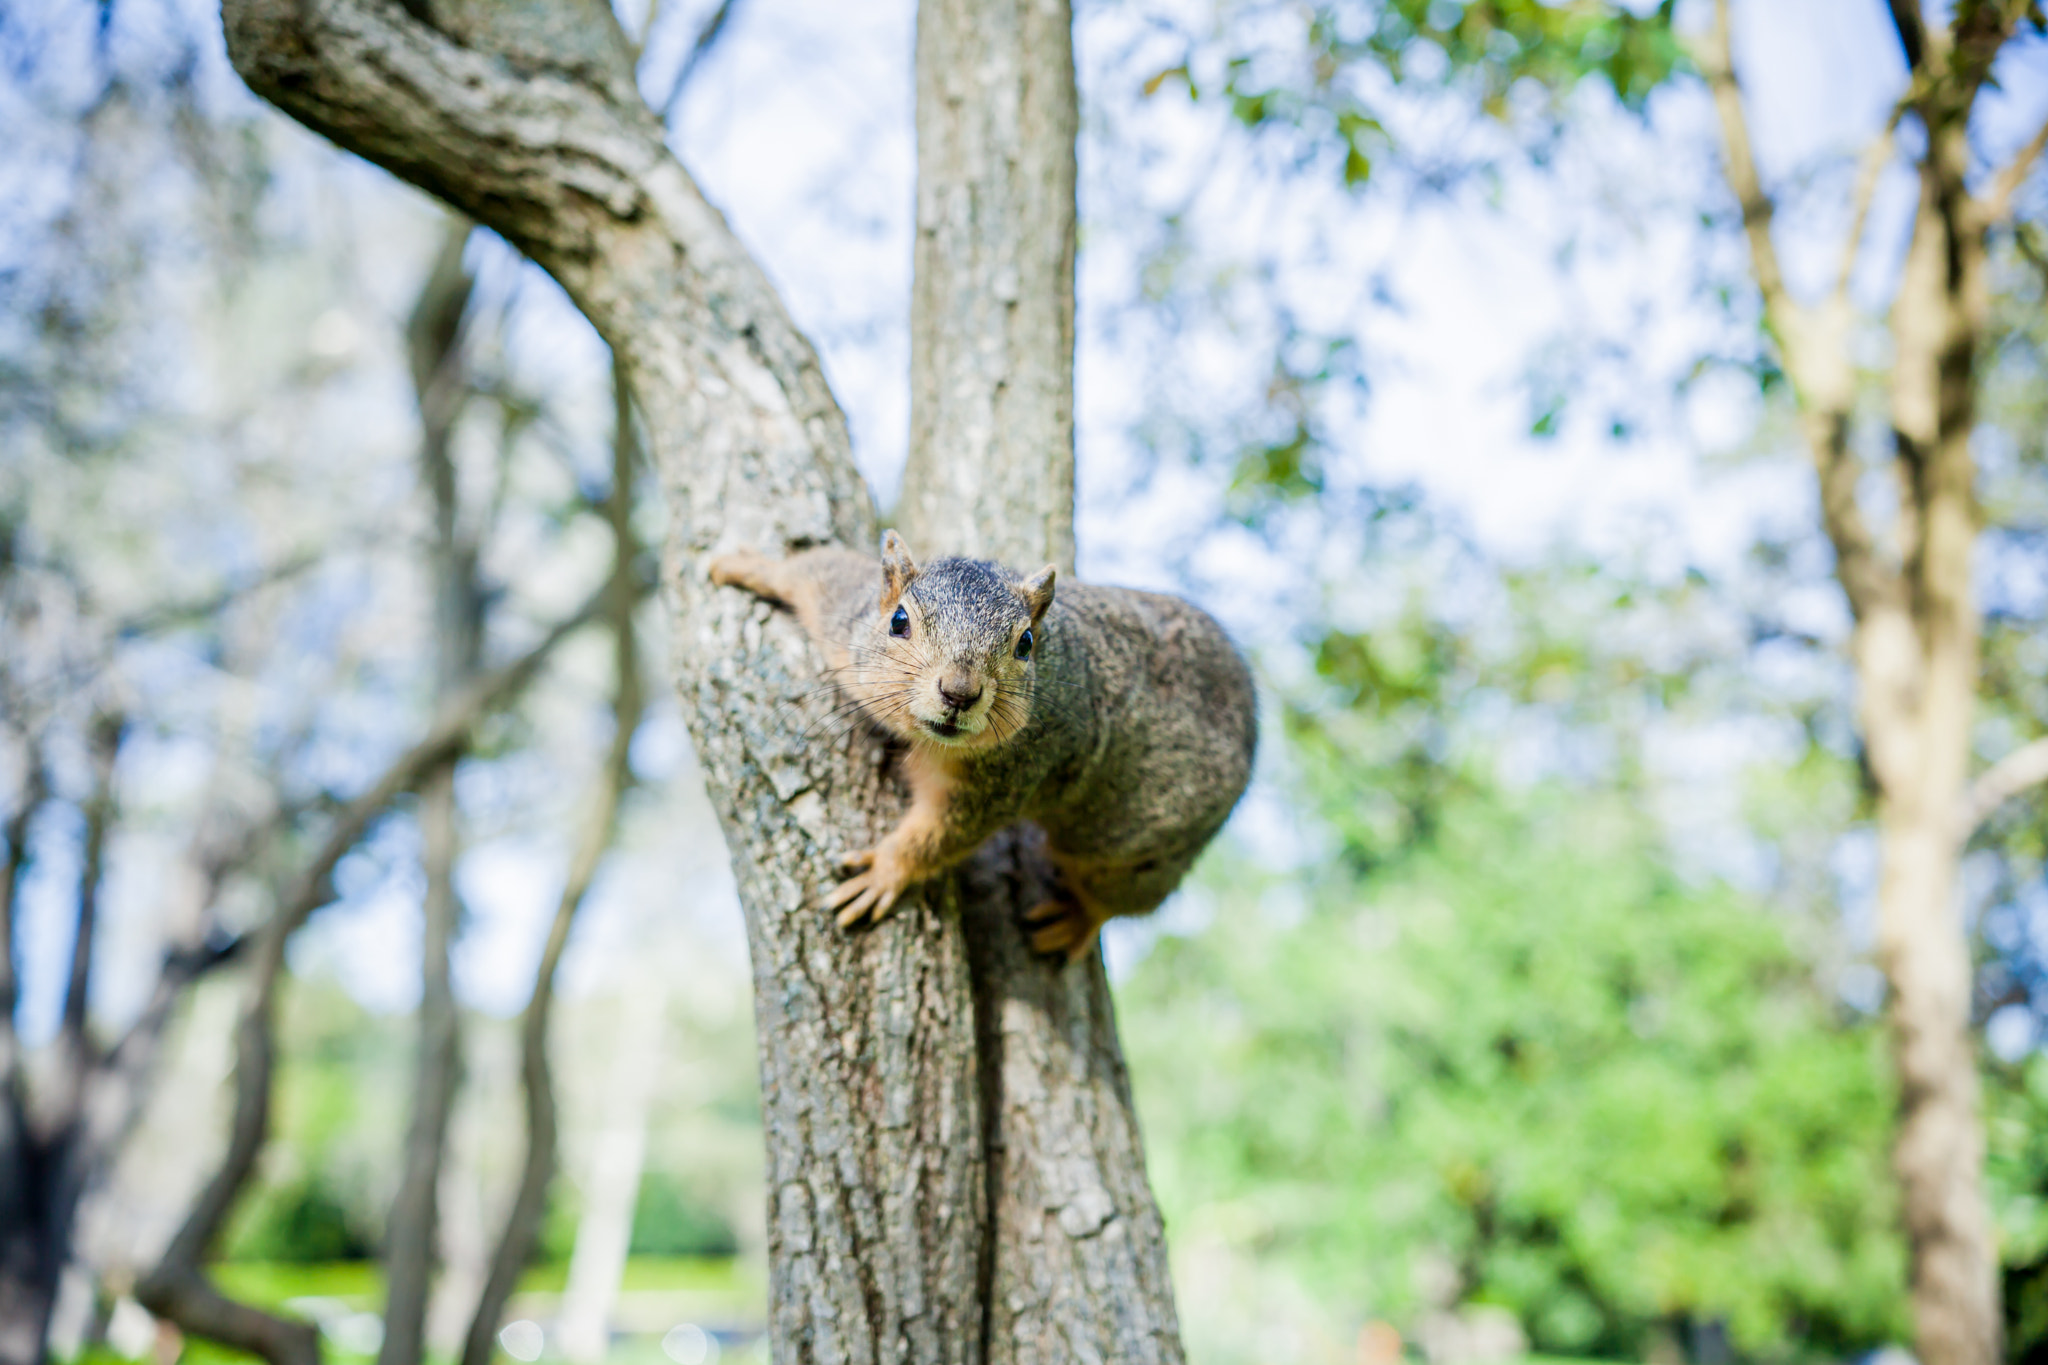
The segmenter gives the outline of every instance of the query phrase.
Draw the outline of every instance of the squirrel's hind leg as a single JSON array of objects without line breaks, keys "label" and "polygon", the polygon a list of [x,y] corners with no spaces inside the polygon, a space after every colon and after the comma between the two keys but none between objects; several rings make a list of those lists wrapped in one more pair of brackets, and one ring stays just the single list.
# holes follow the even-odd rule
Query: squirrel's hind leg
[{"label": "squirrel's hind leg", "polygon": [[1058,871],[1059,885],[1053,896],[1023,914],[1034,951],[1045,956],[1064,956],[1069,963],[1078,960],[1091,950],[1103,925],[1113,918],[1144,915],[1156,910],[1183,878],[1193,857],[1153,856],[1130,865],[1066,859],[1053,849],[1053,861]]},{"label": "squirrel's hind leg", "polygon": [[1027,930],[1032,951],[1044,957],[1060,957],[1070,964],[1083,958],[1092,950],[1107,916],[1099,918],[1077,899],[1053,898],[1039,903],[1024,912],[1021,918]]}]

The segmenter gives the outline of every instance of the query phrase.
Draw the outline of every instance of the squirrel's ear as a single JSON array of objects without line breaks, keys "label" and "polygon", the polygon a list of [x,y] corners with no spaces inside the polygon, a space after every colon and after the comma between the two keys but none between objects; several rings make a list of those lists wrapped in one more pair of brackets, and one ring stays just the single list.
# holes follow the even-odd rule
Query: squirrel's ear
[{"label": "squirrel's ear", "polygon": [[1054,566],[1047,565],[1019,586],[1019,590],[1030,610],[1032,624],[1036,626],[1052,603],[1054,596],[1056,570]]},{"label": "squirrel's ear", "polygon": [[883,584],[881,607],[885,611],[899,600],[919,571],[908,545],[896,531],[892,529],[885,532],[882,538]]}]

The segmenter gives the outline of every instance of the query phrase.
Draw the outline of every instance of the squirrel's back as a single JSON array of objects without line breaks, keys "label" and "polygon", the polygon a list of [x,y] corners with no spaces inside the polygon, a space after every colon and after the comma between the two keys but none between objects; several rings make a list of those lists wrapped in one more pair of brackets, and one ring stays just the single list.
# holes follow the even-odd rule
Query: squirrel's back
[{"label": "squirrel's back", "polygon": [[845,923],[886,912],[904,888],[971,853],[988,835],[1022,818],[1038,823],[1061,874],[1062,897],[1032,911],[1035,947],[1078,956],[1108,917],[1147,913],[1170,893],[1224,822],[1249,782],[1256,739],[1254,689],[1247,666],[1214,618],[1173,595],[1069,583],[1059,588],[1051,565],[1028,578],[986,561],[946,557],[920,565],[892,531],[880,561],[836,547],[818,547],[778,561],[745,551],[713,561],[711,577],[789,604],[824,651],[836,681],[868,720],[902,740],[913,801],[901,824],[858,863],[868,870],[840,885],[829,900]]},{"label": "squirrel's back", "polygon": [[1256,742],[1255,694],[1249,669],[1217,621],[1178,596],[1075,583],[1063,589],[1048,616],[1045,648],[1077,656],[1087,681],[1077,690],[1055,690],[1040,703],[1051,714],[1085,705],[1093,743],[1076,778],[1043,792],[1032,813],[1062,850],[1076,859],[1185,864],[1220,828],[1248,784]]}]

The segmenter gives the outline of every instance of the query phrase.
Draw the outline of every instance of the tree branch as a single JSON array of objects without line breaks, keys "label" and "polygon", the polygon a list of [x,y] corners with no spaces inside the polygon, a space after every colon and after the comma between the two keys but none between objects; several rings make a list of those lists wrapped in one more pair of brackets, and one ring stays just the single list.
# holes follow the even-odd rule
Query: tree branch
[{"label": "tree branch", "polygon": [[136,1299],[187,1332],[263,1356],[272,1365],[318,1365],[317,1330],[228,1300],[208,1280],[202,1264],[255,1165],[267,1136],[275,1045],[273,1015],[286,942],[310,913],[328,900],[332,870],[394,798],[461,748],[477,721],[521,692],[559,642],[595,616],[612,591],[609,583],[577,612],[557,625],[525,655],[478,680],[447,704],[421,740],[386,768],[375,784],[344,807],[318,850],[296,876],[260,934],[250,1000],[238,1025],[234,1107],[227,1150],[156,1267],[137,1284]]},{"label": "tree branch", "polygon": [[1960,822],[1961,838],[1968,839],[2005,803],[2031,788],[2048,781],[2048,738],[2034,740],[2007,755],[1981,774],[1966,790]]},{"label": "tree branch", "polygon": [[[1774,337],[1798,397],[1801,425],[1818,478],[1824,524],[1836,552],[1839,578],[1859,621],[1902,596],[1903,586],[1883,558],[1861,508],[1858,493],[1861,470],[1849,440],[1855,381],[1848,348],[1852,316],[1846,289],[1838,289],[1819,310],[1804,308],[1790,293],[1770,231],[1776,206],[1761,183],[1732,54],[1732,18],[1729,0],[1716,0],[1712,30],[1695,55],[1710,85],[1723,134],[1725,176],[1741,207],[1755,278],[1763,298],[1765,326]],[[1864,158],[1881,173],[1880,151],[1889,141],[1889,133]],[[1861,234],[1861,207],[1846,250],[1852,253]]]},{"label": "tree branch", "polygon": [[114,768],[126,720],[118,713],[106,713],[94,718],[89,739],[94,786],[86,804],[78,915],[68,984],[63,1006],[61,1032],[76,1061],[82,1064],[86,1056],[86,1019],[100,887],[104,876],[105,843],[112,816]]},{"label": "tree branch", "polygon": [[1909,71],[1917,74],[1925,58],[1926,34],[1919,8],[1919,0],[1889,0],[1888,7]]},{"label": "tree branch", "polygon": [[1849,231],[1843,246],[1834,289],[1835,298],[1846,302],[1856,262],[1859,255],[1875,193],[1894,154],[1896,129],[1907,107],[1902,101],[1895,104],[1883,130],[1866,147],[1860,159],[1852,200],[1852,211]]},{"label": "tree branch", "polygon": [[111,633],[119,639],[150,635],[196,620],[208,620],[219,615],[245,595],[283,583],[327,561],[328,552],[316,549],[294,555],[273,566],[255,571],[223,586],[219,591],[202,598],[152,607],[120,620],[113,627]]},{"label": "tree branch", "polygon": [[690,79],[723,34],[740,4],[740,0],[722,0],[699,29],[688,52],[680,64],[664,99],[657,107],[664,125],[670,119]]},{"label": "tree branch", "polygon": [[[387,1290],[378,1365],[418,1365],[424,1354],[425,1318],[439,1229],[437,1191],[460,1066],[460,1022],[452,987],[450,952],[461,913],[453,876],[460,845],[454,780],[457,753],[451,752],[422,775],[416,805],[425,887],[422,901],[421,984],[410,1114],[382,1252]],[[406,331],[421,432],[418,473],[433,517],[427,576],[435,604],[435,694],[440,703],[474,674],[484,625],[484,596],[477,578],[478,544],[489,522],[465,529],[453,449],[453,434],[467,395],[464,323],[474,282],[462,259],[472,226],[453,214],[445,225],[441,249],[417,297]]]},{"label": "tree branch", "polygon": [[7,844],[5,859],[0,861],[0,1103],[10,1105],[18,1118],[22,1099],[19,1088],[19,1046],[14,1027],[19,989],[16,955],[16,914],[24,875],[30,863],[30,833],[35,817],[47,799],[48,791],[40,746],[31,740],[25,747],[25,779],[19,802],[0,831]]},{"label": "tree branch", "polygon": [[216,910],[219,894],[231,871],[246,864],[256,850],[270,843],[297,822],[307,809],[304,805],[281,806],[265,819],[224,835],[201,828],[187,857],[198,881],[194,897],[198,910],[189,929],[165,953],[145,1008],[100,1061],[84,1117],[76,1168],[82,1183],[89,1183],[119,1149],[141,1115],[163,1034],[186,987],[244,953],[260,930],[228,937],[217,928]]},{"label": "tree branch", "polygon": [[2014,198],[2029,176],[2036,162],[2048,147],[2048,121],[2044,121],[2029,140],[2011,160],[1994,175],[1985,193],[1978,202],[1977,215],[1981,225],[1988,227],[2002,224],[2010,215]]},{"label": "tree branch", "polygon": [[1752,139],[1732,56],[1732,18],[1729,0],[1716,0],[1713,26],[1694,55],[1710,87],[1723,136],[1725,177],[1737,200],[1752,259],[1752,271],[1764,298],[1767,323],[1784,343],[1786,330],[1796,327],[1801,309],[1789,291],[1770,230],[1776,206],[1760,180]]},{"label": "tree branch", "polygon": [[638,596],[632,585],[640,549],[630,523],[634,470],[631,406],[624,379],[614,368],[616,422],[612,490],[606,505],[615,541],[610,615],[615,648],[614,736],[598,780],[588,799],[583,828],[547,937],[528,1004],[521,1018],[521,1071],[526,1103],[527,1149],[518,1186],[465,1339],[460,1365],[490,1365],[500,1318],[536,1243],[557,1158],[558,1122],[547,1049],[555,975],[573,923],[615,833],[619,806],[632,781],[630,750],[644,707],[633,619]]}]

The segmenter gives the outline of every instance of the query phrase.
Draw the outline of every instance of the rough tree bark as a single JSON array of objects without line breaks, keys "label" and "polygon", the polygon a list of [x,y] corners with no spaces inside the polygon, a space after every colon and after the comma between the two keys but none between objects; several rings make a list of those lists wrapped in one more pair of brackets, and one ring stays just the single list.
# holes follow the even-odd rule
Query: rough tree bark
[{"label": "rough tree bark", "polygon": [[[1068,0],[924,0],[919,9],[916,53],[918,173],[911,346],[912,439],[901,505],[902,529],[918,553],[976,553],[1028,571],[1047,561],[1073,572],[1076,142],[1079,120]],[[1149,1188],[1100,953],[1064,973],[1034,961],[1012,926],[1020,912],[1044,896],[1030,847],[1009,837],[929,893],[965,924],[977,1020],[987,1182],[984,1359],[991,1365],[1016,1361],[1179,1361],[1181,1354],[1160,1218]]]},{"label": "rough tree bark", "polygon": [[[663,576],[675,623],[675,679],[734,861],[752,951],[768,1160],[773,1347],[779,1362],[979,1362],[986,1359],[1178,1359],[1158,1238],[1099,981],[1026,962],[1001,906],[1014,904],[1031,867],[999,852],[941,894],[915,897],[875,931],[843,936],[817,906],[845,853],[871,845],[892,823],[900,802],[873,741],[814,742],[830,700],[817,689],[817,661],[794,624],[741,594],[710,590],[702,566],[722,549],[874,544],[875,515],[815,356],[752,261],[663,145],[663,130],[637,94],[628,49],[607,7],[592,0],[515,7],[433,0],[231,0],[224,7],[230,55],[251,86],[310,127],[437,194],[505,236],[555,277],[611,345],[633,388],[672,512]],[[1011,990],[994,1013],[977,1013],[973,980],[996,973]],[[1017,1221],[992,1235],[990,1185]],[[957,901],[976,910],[975,933],[963,934]],[[999,955],[971,967],[968,941]],[[984,1042],[1001,1067],[979,1064]]]},{"label": "rough tree bark", "polygon": [[1068,0],[924,0],[918,11],[916,54],[917,187],[913,285],[910,450],[898,512],[899,527],[917,551],[972,554],[1004,561],[1048,561],[1072,572],[1074,463],[1073,390],[1077,103]]},{"label": "rough tree bark", "polygon": [[[1965,790],[1977,679],[1979,621],[1970,564],[1979,521],[1970,440],[1975,422],[1975,363],[1988,320],[1987,238],[2048,138],[2046,126],[1979,196],[1969,190],[1969,117],[1997,53],[2026,12],[2017,2],[1957,4],[1948,27],[1925,27],[1916,2],[1889,5],[1910,70],[1910,85],[1894,116],[1866,153],[1853,204],[1851,231],[1830,294],[1810,305],[1792,296],[1770,235],[1775,205],[1760,181],[1733,61],[1729,0],[1717,0],[1714,29],[1698,54],[1720,115],[1726,176],[1739,204],[1765,315],[1798,401],[1800,424],[1818,475],[1822,519],[1854,620],[1850,651],[1859,686],[1858,719],[1874,782],[1881,844],[1879,958],[1890,983],[1889,1020],[1901,1098],[1893,1161],[1910,1248],[1917,1352],[1926,1365],[1993,1365],[2000,1353],[1997,1259],[1982,1182],[1983,1148],[1975,1051],[1970,1032],[1972,963],[1958,904],[1956,864],[1975,809]],[[1878,177],[1894,155],[1893,127],[1908,113],[1923,125],[1918,204],[1889,316],[1894,358],[1888,382],[1897,514],[1881,534],[1858,498],[1865,466],[1852,444],[1856,404],[1855,314],[1849,283]]]}]

